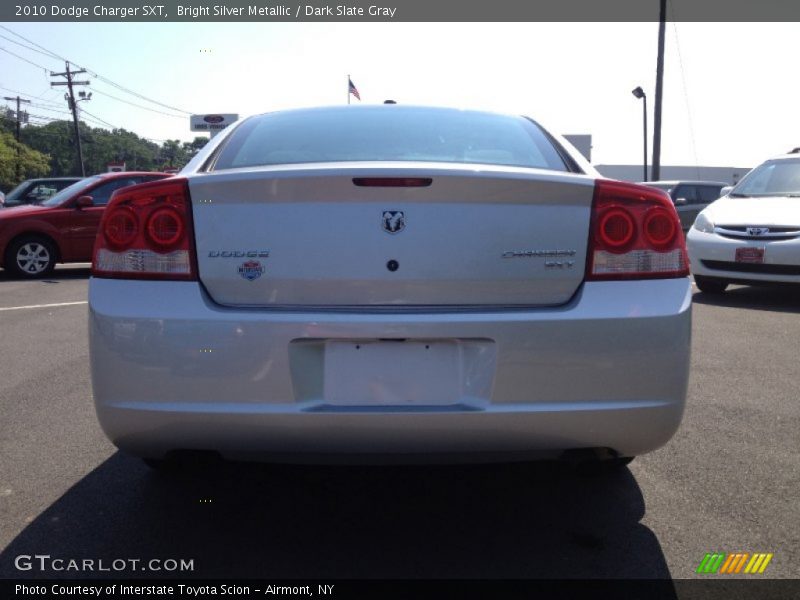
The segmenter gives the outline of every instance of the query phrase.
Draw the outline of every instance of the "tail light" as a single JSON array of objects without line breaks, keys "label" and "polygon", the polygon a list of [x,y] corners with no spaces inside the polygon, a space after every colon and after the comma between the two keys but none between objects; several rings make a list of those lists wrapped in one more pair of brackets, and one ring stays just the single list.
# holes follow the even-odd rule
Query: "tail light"
[{"label": "tail light", "polygon": [[598,180],[595,185],[586,276],[586,280],[632,279],[683,277],[689,275],[686,246],[677,214],[668,194],[654,188],[610,180]]},{"label": "tail light", "polygon": [[124,188],[114,193],[103,215],[94,248],[92,274],[97,277],[184,280],[195,280],[197,271],[191,208],[188,181],[184,178],[171,178]]}]

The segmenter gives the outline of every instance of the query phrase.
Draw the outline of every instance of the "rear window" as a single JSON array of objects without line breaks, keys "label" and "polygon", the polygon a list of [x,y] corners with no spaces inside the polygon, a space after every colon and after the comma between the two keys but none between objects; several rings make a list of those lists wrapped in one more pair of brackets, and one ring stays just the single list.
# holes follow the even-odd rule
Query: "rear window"
[{"label": "rear window", "polygon": [[423,161],[517,166],[563,171],[569,170],[548,136],[534,123],[524,118],[472,111],[402,107],[394,105],[380,105],[373,107],[344,107],[336,109],[314,109],[272,113],[250,118],[236,129],[221,151],[214,165],[214,170],[258,166],[329,162],[372,161]]}]

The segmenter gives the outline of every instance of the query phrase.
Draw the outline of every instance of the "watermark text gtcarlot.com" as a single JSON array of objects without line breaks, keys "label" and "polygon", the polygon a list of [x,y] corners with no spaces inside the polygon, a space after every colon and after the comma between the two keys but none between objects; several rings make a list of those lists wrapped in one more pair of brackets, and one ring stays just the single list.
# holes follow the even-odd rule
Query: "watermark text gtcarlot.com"
[{"label": "watermark text gtcarlot.com", "polygon": [[151,559],[129,558],[102,559],[86,558],[81,559],[53,557],[51,555],[37,554],[35,555],[18,555],[14,561],[15,568],[20,571],[57,572],[182,572],[194,572],[194,559],[155,558]]}]

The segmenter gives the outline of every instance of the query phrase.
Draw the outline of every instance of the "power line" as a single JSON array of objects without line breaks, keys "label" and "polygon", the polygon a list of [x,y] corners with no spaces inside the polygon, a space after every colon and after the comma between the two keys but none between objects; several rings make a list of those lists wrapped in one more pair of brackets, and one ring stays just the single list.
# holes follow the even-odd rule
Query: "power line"
[{"label": "power line", "polygon": [[113,129],[123,129],[121,128],[116,126],[92,114],[85,110],[81,110],[81,113],[84,114],[88,115],[92,118],[99,122],[104,124],[112,128]]},{"label": "power line", "polygon": [[28,39],[14,31],[0,24],[0,28],[7,31],[13,35],[39,48],[45,52],[52,57],[60,60],[67,61],[67,59],[56,54],[33,41]]},{"label": "power line", "polygon": [[80,117],[80,121],[88,125],[92,127],[90,128],[97,129],[108,130],[108,125],[102,123],[98,121],[93,118],[89,118],[83,114]]},{"label": "power line", "polygon": [[[685,103],[686,107],[689,130],[689,135],[691,143],[695,164],[698,179],[700,179],[699,162],[696,145],[692,115],[685,73],[680,48],[676,24],[673,20],[673,29],[678,57]],[[672,15],[674,20],[674,8],[672,8]]]},{"label": "power line", "polygon": [[[86,123],[105,128],[106,127],[123,131],[128,134],[134,135],[139,139],[159,144],[170,140],[150,138],[141,136],[132,131],[122,129],[95,117],[83,109],[81,112],[81,120]],[[29,115],[30,117],[44,120],[40,123],[32,123],[41,126],[47,123],[59,122],[69,125],[69,119],[48,117],[37,115]],[[50,132],[38,130],[35,133],[27,129],[22,129],[23,134],[33,134],[37,136],[42,135],[46,136],[61,137],[61,133]],[[0,111],[0,118],[12,121],[14,119],[9,119]],[[70,113],[63,113],[67,115]]]},{"label": "power line", "polygon": [[29,114],[29,117],[40,119],[47,121],[66,121],[63,119],[56,118],[33,114]]},{"label": "power line", "polygon": [[35,97],[33,101],[39,106],[51,108],[58,108],[63,109],[64,107],[63,103],[58,102],[54,102],[48,101]]},{"label": "power line", "polygon": [[162,111],[137,104],[112,95],[97,89],[96,87],[93,87],[93,92],[136,107],[153,112],[180,119],[185,120],[186,117],[181,115],[176,115],[168,113]]},{"label": "power line", "polygon": [[[20,91],[0,86],[0,89],[17,94],[20,94],[26,96],[32,96],[37,97],[38,101],[48,104],[56,105],[60,106],[60,103],[53,102],[39,98],[34,94],[27,92]],[[49,89],[45,91],[50,91]]]},{"label": "power line", "polygon": [[29,46],[20,42],[14,40],[6,36],[0,35],[0,38],[7,40],[7,41],[24,48],[31,51],[36,52],[45,56],[49,58],[53,58],[54,57],[50,54]]},{"label": "power line", "polygon": [[47,71],[47,68],[43,66],[33,62],[6,49],[7,48],[0,47],[0,51],[3,51],[11,55],[32,65],[45,71]]},{"label": "power line", "polygon": [[35,108],[49,112],[52,112],[66,115],[70,115],[69,111],[54,109],[56,108],[51,108],[37,104],[31,104],[31,107]]},{"label": "power line", "polygon": [[190,111],[188,111],[165,104],[147,97],[122,86],[104,77],[89,69],[86,70],[96,78],[122,91],[162,107],[189,115],[194,114]]},{"label": "power line", "polygon": [[78,65],[72,61],[60,56],[37,43],[32,41],[4,26],[0,25],[1,28],[48,53],[52,57],[69,62],[85,70],[94,77],[124,92],[149,102],[171,110],[187,114],[189,115],[193,113],[158,101],[138,93],[107,78],[84,66]]},{"label": "power line", "polygon": [[[142,109],[178,119],[185,119],[185,116],[172,114],[161,111],[134,103],[112,95],[93,87],[93,93],[99,94],[110,98]],[[15,93],[24,94],[30,96],[34,94],[21,92],[0,86],[0,88]],[[39,100],[40,102],[55,106],[61,107],[61,103],[52,102],[44,100]]]}]

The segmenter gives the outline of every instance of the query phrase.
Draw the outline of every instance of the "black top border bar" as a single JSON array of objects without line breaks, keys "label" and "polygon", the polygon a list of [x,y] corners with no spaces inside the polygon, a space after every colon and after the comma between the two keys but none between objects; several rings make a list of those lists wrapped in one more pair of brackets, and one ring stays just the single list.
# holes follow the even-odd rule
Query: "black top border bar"
[{"label": "black top border bar", "polygon": [[[194,0],[147,0],[153,4],[128,0],[10,0],[0,3],[0,22],[226,22],[575,22],[655,22],[659,20],[661,0],[332,0],[211,0],[207,2]],[[683,22],[800,22],[800,2],[793,0],[667,0],[666,20]]]},{"label": "black top border bar", "polygon": [[701,598],[705,600],[781,600],[798,597],[798,580],[668,580],[503,580],[265,580],[243,579],[203,580],[152,580],[83,579],[79,580],[7,580],[0,582],[2,598],[37,598],[64,600],[91,598],[131,600],[137,598],[168,600],[223,598],[296,598],[311,597],[335,600],[359,600],[363,598],[386,600],[436,600],[451,597],[467,600],[483,600],[498,598],[505,600],[524,600],[565,597],[570,599],[623,598],[634,600],[677,600]]}]

